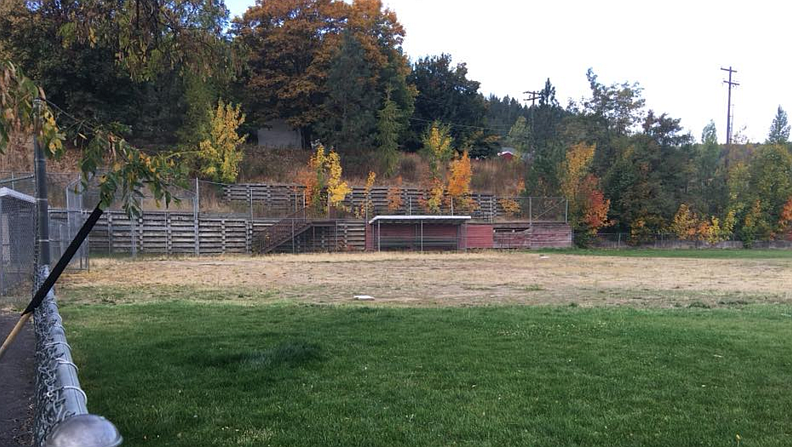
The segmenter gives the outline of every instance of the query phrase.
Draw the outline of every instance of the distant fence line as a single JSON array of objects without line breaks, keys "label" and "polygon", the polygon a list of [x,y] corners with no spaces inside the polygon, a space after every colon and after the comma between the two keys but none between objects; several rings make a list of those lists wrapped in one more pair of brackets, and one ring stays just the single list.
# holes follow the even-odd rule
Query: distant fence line
[{"label": "distant fence line", "polygon": [[[121,211],[107,211],[96,225],[89,239],[90,253],[95,254],[127,254],[134,255],[139,253],[171,255],[210,255],[215,254],[252,253],[254,237],[281,219],[259,219],[207,217],[187,212],[144,212],[140,217],[131,218]],[[309,234],[298,235],[292,244],[287,244],[281,249],[286,252],[365,250],[365,223],[360,220],[335,220],[326,222],[311,229]]]},{"label": "distant fence line", "polygon": [[[634,239],[630,233],[622,232],[604,232],[596,235],[588,244],[591,248],[613,248],[617,249],[628,248],[661,248],[674,249],[697,248],[734,249],[744,248],[744,243],[736,238],[714,243],[698,240],[684,240],[674,233],[657,233],[646,235],[641,235],[640,240]],[[792,249],[792,241],[784,240],[776,240],[772,241],[754,241],[750,247],[761,249]]]}]

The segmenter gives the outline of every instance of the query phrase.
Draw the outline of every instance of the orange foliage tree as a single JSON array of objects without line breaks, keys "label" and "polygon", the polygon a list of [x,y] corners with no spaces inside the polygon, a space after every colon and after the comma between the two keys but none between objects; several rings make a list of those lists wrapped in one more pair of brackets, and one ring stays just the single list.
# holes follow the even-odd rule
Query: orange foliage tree
[{"label": "orange foliage tree", "polygon": [[393,212],[401,210],[403,206],[402,189],[402,183],[403,181],[401,176],[396,177],[396,183],[389,188],[387,194],[388,211]]},{"label": "orange foliage tree", "polygon": [[777,234],[787,240],[792,240],[792,197],[789,198],[784,205],[781,211],[778,224]]},{"label": "orange foliage tree", "polygon": [[678,238],[682,240],[701,241],[713,244],[726,240],[732,235],[735,221],[735,215],[733,211],[729,212],[723,222],[717,217],[712,216],[708,219],[705,217],[701,217],[696,213],[686,204],[681,204],[669,228]]},{"label": "orange foliage tree", "polygon": [[450,166],[450,175],[448,181],[447,191],[448,195],[447,200],[453,210],[472,211],[477,207],[476,203],[471,196],[471,191],[470,186],[472,178],[472,168],[468,152],[465,151],[462,156],[451,161]]},{"label": "orange foliage tree", "polygon": [[561,190],[568,203],[569,211],[568,215],[570,224],[577,237],[576,242],[581,245],[587,245],[590,239],[602,228],[610,225],[607,216],[610,206],[610,200],[605,198],[599,185],[599,179],[589,172],[595,151],[595,146],[582,143],[578,143],[569,148],[564,161],[560,164],[561,182]]}]

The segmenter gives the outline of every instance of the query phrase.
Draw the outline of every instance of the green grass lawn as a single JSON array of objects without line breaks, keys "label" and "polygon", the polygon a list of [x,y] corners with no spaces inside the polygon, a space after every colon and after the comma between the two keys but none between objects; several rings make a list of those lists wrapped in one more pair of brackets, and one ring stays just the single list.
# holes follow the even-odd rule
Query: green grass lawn
[{"label": "green grass lawn", "polygon": [[792,259],[792,250],[772,249],[652,249],[642,248],[636,249],[632,248],[618,249],[583,249],[574,248],[570,249],[554,249],[536,250],[539,252],[576,255],[597,256],[640,257],[685,258],[712,259]]},{"label": "green grass lawn", "polygon": [[449,446],[736,446],[738,433],[743,446],[792,446],[792,309],[785,306],[753,306],[725,309],[638,310],[629,308],[532,307],[396,308],[363,306],[257,305],[191,303],[185,295],[182,301],[124,305],[64,303],[62,309],[91,411],[106,416],[117,424],[126,438],[125,446]]}]

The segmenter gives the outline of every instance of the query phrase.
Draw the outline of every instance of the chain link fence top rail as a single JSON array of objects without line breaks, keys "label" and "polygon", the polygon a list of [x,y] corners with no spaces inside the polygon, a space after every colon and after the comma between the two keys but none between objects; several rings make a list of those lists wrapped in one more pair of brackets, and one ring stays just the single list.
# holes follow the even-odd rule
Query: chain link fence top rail
[{"label": "chain link fence top rail", "polygon": [[[67,342],[65,332],[56,302],[54,292],[50,292],[34,313],[34,329],[36,337],[36,366],[34,434],[34,446],[43,446],[46,438],[56,425],[68,418],[76,415],[87,414],[87,396],[81,388],[77,375],[78,368],[73,362],[70,346]],[[49,273],[48,267],[42,267],[38,277],[37,288]]]}]

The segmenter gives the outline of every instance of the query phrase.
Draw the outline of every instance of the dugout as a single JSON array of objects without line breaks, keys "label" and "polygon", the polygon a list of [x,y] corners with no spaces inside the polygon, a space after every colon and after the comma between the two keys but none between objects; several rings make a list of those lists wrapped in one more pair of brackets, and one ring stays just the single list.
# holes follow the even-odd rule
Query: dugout
[{"label": "dugout", "polygon": [[0,190],[0,295],[5,295],[14,287],[26,282],[32,278],[34,267],[35,233],[35,217],[36,203],[35,198],[3,186]]},{"label": "dugout", "polygon": [[463,250],[467,248],[467,225],[472,216],[416,215],[379,215],[368,221],[366,235],[366,251],[412,251],[439,250],[444,251]]}]

